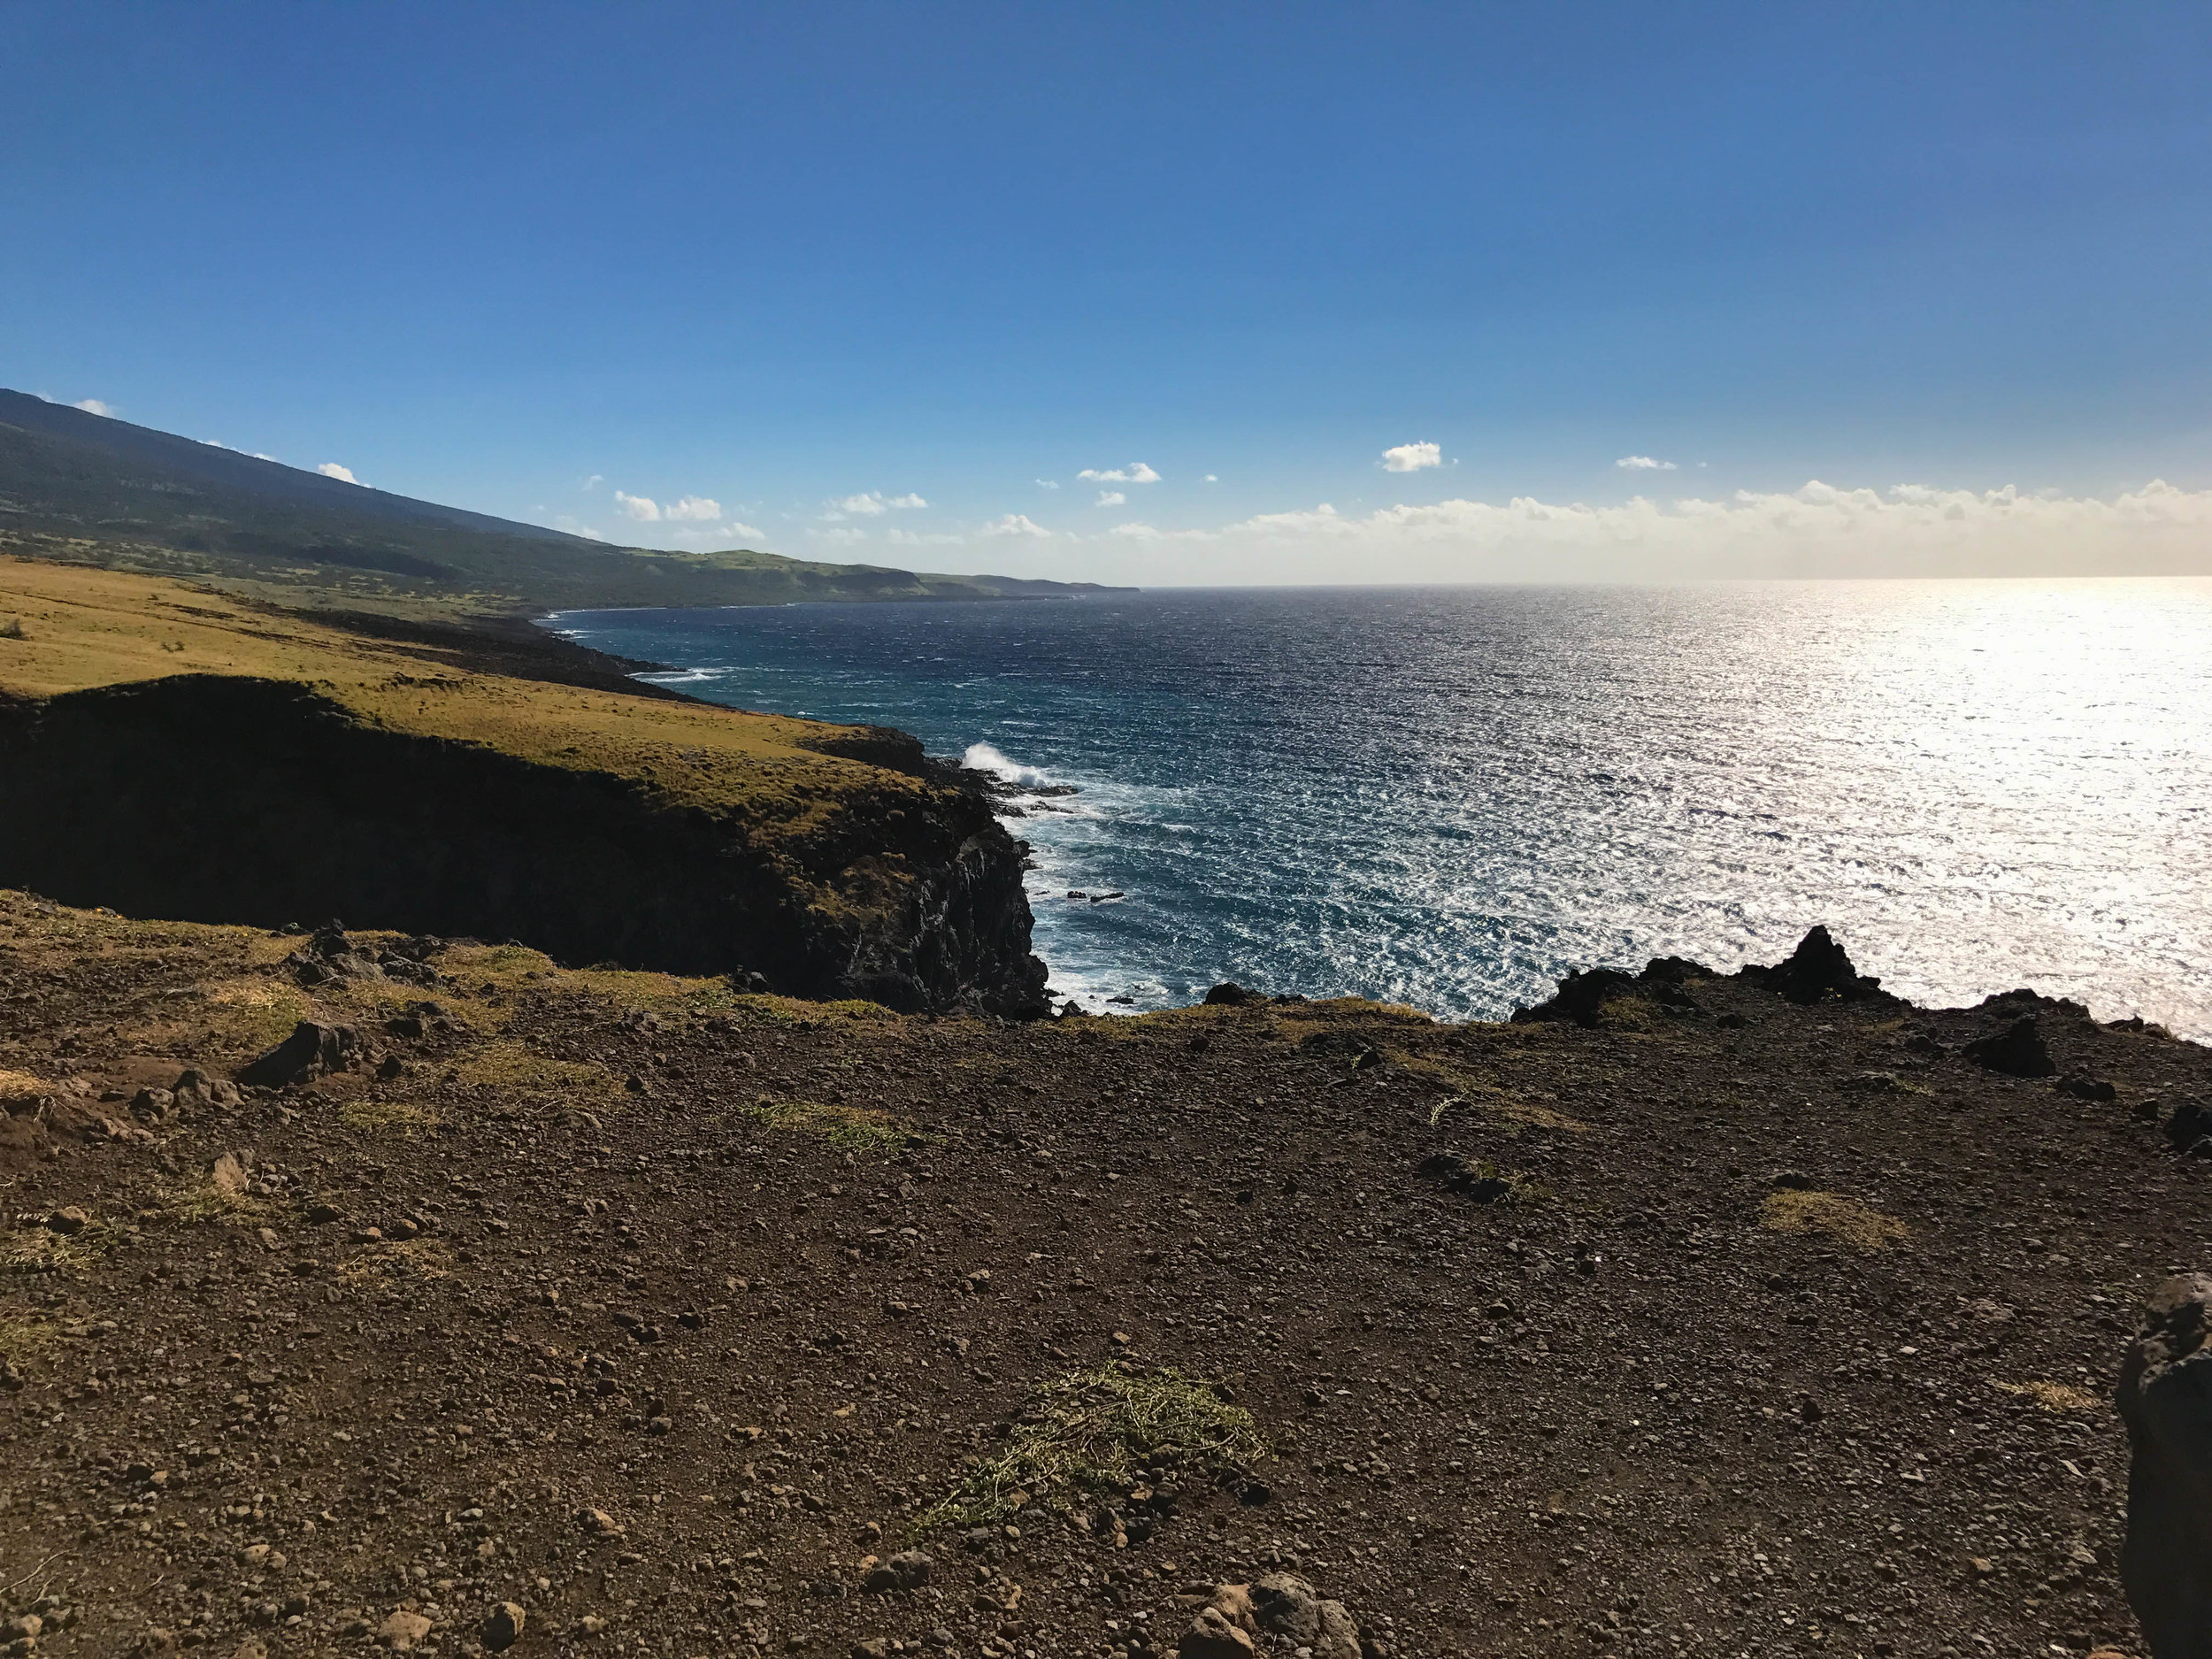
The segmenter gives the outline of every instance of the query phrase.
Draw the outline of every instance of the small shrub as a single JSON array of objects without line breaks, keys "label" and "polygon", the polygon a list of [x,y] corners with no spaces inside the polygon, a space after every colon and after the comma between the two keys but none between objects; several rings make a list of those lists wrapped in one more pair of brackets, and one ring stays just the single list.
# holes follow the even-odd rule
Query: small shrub
[{"label": "small shrub", "polygon": [[1185,1482],[1215,1480],[1242,1474],[1269,1454],[1249,1411],[1226,1402],[1213,1388],[1170,1369],[1141,1372],[1110,1362],[1094,1370],[1070,1373],[1040,1387],[1002,1454],[979,1465],[953,1494],[920,1517],[918,1531],[949,1525],[967,1526],[1001,1520],[1031,1505],[1067,1512],[1087,1495],[1124,1496],[1141,1481],[1140,1469],[1165,1469]]}]

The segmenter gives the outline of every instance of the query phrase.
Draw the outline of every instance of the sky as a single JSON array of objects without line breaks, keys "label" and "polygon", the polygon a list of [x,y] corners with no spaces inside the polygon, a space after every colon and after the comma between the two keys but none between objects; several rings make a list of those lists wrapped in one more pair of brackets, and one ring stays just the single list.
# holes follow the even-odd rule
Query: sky
[{"label": "sky", "polygon": [[421,497],[638,544],[1142,583],[2212,572],[2212,12],[2200,4],[1739,5],[850,4],[108,4],[19,0],[0,9],[0,383]]}]

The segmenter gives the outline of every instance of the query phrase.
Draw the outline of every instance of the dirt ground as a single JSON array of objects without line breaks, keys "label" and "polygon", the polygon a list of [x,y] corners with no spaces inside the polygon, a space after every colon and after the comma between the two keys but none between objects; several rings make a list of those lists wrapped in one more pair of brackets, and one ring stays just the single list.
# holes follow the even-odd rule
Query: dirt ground
[{"label": "dirt ground", "polygon": [[[739,995],[726,982],[557,968],[525,949],[139,923],[0,893],[0,1651],[43,1655],[465,1653],[1102,1655],[1171,1651],[1205,1588],[1286,1568],[1351,1609],[1371,1655],[2022,1655],[2139,1647],[2115,1578],[2127,1454],[2107,1396],[2141,1295],[2171,1267],[2205,1265],[2208,1162],[2177,1153],[2164,1128],[2177,1106],[2212,1103],[2212,1053],[2032,1000],[1932,1012],[1879,997],[1796,1004],[1751,977],[1640,981],[1566,1021],[1455,1026],[1373,1003],[1282,1002],[1018,1025]],[[2058,1077],[2004,1076],[1961,1051],[2033,1012]],[[304,1020],[327,1075],[233,1088],[230,1079]]]}]

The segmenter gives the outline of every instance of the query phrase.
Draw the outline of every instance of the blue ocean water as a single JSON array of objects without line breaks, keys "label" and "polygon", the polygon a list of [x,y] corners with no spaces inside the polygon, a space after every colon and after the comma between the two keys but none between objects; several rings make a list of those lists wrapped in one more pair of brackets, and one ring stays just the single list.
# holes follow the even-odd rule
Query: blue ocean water
[{"label": "blue ocean water", "polygon": [[1456,1017],[1495,1017],[1541,995],[1569,968],[1679,953],[1724,969],[1785,954],[1810,923],[1828,923],[1865,971],[1916,1001],[1956,1004],[2021,984],[2212,1039],[2212,581],[1786,583],[1655,588],[1170,590],[1069,601],[567,613],[551,624],[598,648],[681,667],[657,678],[716,702],[841,721],[891,724],[1014,780],[1076,785],[1077,795],[1029,797],[1011,827],[1033,845],[1037,944],[1058,989],[1098,1010],[1180,1003],[1225,978],[1274,992],[1358,993]]}]

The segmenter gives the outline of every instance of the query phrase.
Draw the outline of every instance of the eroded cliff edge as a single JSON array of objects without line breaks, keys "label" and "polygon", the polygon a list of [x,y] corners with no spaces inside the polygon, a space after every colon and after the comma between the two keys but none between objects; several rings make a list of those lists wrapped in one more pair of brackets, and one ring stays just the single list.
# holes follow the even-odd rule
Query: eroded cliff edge
[{"label": "eroded cliff edge", "polygon": [[274,926],[338,917],[355,926],[526,943],[565,962],[760,978],[778,990],[809,997],[860,996],[905,1011],[1041,1012],[1045,970],[1032,954],[1019,848],[978,795],[925,767],[893,735],[465,671],[429,650],[368,639],[137,579],[11,563],[0,566],[0,611],[19,618],[19,636],[0,642],[0,882],[135,915]]}]

